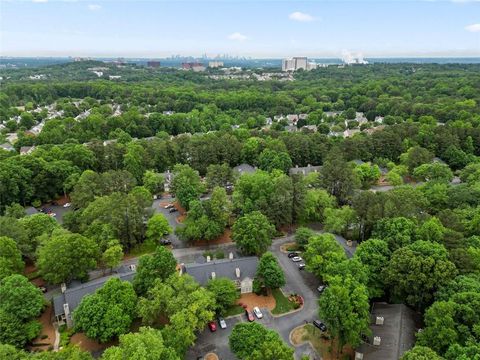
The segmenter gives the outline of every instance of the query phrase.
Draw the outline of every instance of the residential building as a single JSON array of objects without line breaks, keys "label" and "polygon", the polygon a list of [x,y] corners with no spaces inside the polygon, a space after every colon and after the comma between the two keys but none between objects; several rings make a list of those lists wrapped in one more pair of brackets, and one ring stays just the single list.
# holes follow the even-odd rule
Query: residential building
[{"label": "residential building", "polygon": [[160,66],[160,61],[155,61],[151,60],[153,61],[148,61],[147,63],[147,67],[154,68],[159,68]]},{"label": "residential building", "polygon": [[327,111],[323,113],[325,114],[323,115],[326,115],[328,117],[333,117],[333,118],[339,115],[340,114],[342,113],[338,111]]},{"label": "residential building", "polygon": [[360,133],[360,129],[356,128],[357,129],[348,129],[343,132],[343,135],[345,138],[354,136],[356,134]]},{"label": "residential building", "polygon": [[187,70],[193,70],[194,72],[198,72],[205,71],[206,69],[205,65],[201,63],[197,62],[186,62],[182,63],[182,69]]},{"label": "residential building", "polygon": [[210,68],[220,68],[224,66],[224,62],[222,61],[209,61],[208,66]]},{"label": "residential building", "polygon": [[296,125],[297,121],[298,123],[299,117],[299,116],[295,114],[291,114],[287,115],[287,121],[289,125]]},{"label": "residential building", "polygon": [[282,71],[296,71],[301,69],[306,70],[312,70],[317,68],[317,64],[313,62],[308,62],[308,61],[307,57],[292,57],[294,58],[290,58],[284,59],[282,61]]},{"label": "residential building", "polygon": [[237,174],[241,175],[245,173],[254,173],[256,170],[256,168],[248,164],[244,163],[243,163],[233,168],[234,173],[239,173]]},{"label": "residential building", "polygon": [[20,155],[26,155],[30,154],[34,151],[36,147],[34,146],[22,146],[20,149]]},{"label": "residential building", "polygon": [[381,125],[371,128],[369,128],[362,131],[366,133],[369,135],[373,134],[375,132],[383,130],[385,127],[385,125]]},{"label": "residential building", "polygon": [[290,132],[294,132],[298,131],[298,130],[297,126],[293,125],[289,125],[284,127],[285,131]]},{"label": "residential building", "polygon": [[84,297],[93,293],[104,285],[106,281],[112,278],[118,278],[123,281],[133,281],[136,269],[136,265],[131,265],[128,267],[123,266],[119,268],[117,273],[109,276],[104,277],[81,284],[80,282],[68,288],[63,283],[61,287],[62,292],[61,294],[53,298],[54,313],[55,319],[59,324],[66,323],[68,328],[73,326],[73,319],[72,315],[74,311],[79,305]]},{"label": "residential building", "polygon": [[25,208],[25,212],[26,216],[29,216],[34,215],[40,213],[35,207],[30,206]]},{"label": "residential building", "polygon": [[292,57],[294,58],[283,59],[282,62],[282,71],[295,71],[301,69],[307,70],[307,64],[308,62],[307,57]]},{"label": "residential building", "polygon": [[398,360],[403,354],[414,346],[415,342],[415,335],[419,325],[420,316],[412,310],[403,304],[374,303],[372,308],[371,315],[372,323],[370,327],[372,333],[372,337],[358,348],[355,353],[355,360]]},{"label": "residential building", "polygon": [[0,145],[0,148],[7,151],[15,151],[15,149],[12,145],[8,143],[5,143]]},{"label": "residential building", "polygon": [[294,168],[290,168],[289,170],[289,174],[291,175],[298,174],[307,175],[311,173],[316,172],[317,173],[321,171],[322,166],[313,166],[309,164],[305,167],[299,167],[297,164]]},{"label": "residential building", "polygon": [[301,128],[302,132],[305,128],[305,131],[312,132],[317,132],[318,128],[317,129],[317,125],[306,125]]},{"label": "residential building", "polygon": [[14,144],[18,139],[18,137],[17,133],[7,133],[6,139],[10,144]]},{"label": "residential building", "polygon": [[173,182],[174,174],[168,170],[162,174],[164,178],[164,190],[165,192],[169,192]]},{"label": "residential building", "polygon": [[233,281],[242,294],[245,293],[251,293],[253,290],[253,281],[258,267],[259,259],[255,257],[233,258],[233,254],[230,254],[229,259],[209,261],[207,257],[207,262],[201,263],[184,264],[182,272],[191,275],[200,285],[205,286],[209,280],[217,278],[227,278]]}]

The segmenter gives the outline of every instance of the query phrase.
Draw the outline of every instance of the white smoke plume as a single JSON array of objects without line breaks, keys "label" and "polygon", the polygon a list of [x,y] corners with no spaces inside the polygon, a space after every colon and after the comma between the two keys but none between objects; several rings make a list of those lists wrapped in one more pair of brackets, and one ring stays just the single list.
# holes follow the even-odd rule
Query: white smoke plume
[{"label": "white smoke plume", "polygon": [[354,64],[368,64],[368,61],[366,61],[361,53],[353,53],[347,50],[343,50],[342,53],[342,60],[345,64],[349,65]]}]

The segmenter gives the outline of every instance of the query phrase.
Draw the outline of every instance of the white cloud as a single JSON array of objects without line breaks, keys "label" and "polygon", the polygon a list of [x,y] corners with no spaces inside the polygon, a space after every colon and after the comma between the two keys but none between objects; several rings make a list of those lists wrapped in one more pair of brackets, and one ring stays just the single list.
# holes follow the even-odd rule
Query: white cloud
[{"label": "white cloud", "polygon": [[244,41],[248,39],[247,36],[244,35],[238,32],[235,32],[231,34],[227,37],[231,40],[238,41]]},{"label": "white cloud", "polygon": [[451,0],[452,2],[457,3],[465,3],[476,2],[480,2],[480,0]]},{"label": "white cloud", "polygon": [[101,5],[95,4],[89,4],[88,7],[89,10],[93,11],[97,11],[101,9]]},{"label": "white cloud", "polygon": [[472,24],[465,27],[465,31],[466,30],[470,32],[480,32],[480,23],[476,23],[478,24]]},{"label": "white cloud", "polygon": [[32,0],[32,2],[37,3],[45,3],[49,1],[47,0]]},{"label": "white cloud", "polygon": [[289,15],[289,19],[296,21],[303,22],[310,22],[314,20],[313,16],[310,15],[306,13],[298,12],[294,12]]}]

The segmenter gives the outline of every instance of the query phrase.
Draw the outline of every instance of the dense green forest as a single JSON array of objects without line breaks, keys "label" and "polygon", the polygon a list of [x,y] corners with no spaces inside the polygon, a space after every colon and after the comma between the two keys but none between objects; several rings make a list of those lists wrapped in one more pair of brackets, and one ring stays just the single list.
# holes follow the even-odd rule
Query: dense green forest
[{"label": "dense green forest", "polygon": [[[24,262],[35,263],[44,279],[53,284],[88,279],[88,270],[113,267],[116,258],[148,241],[172,232],[164,219],[152,214],[152,195],[161,195],[167,183],[188,216],[175,233],[185,242],[213,241],[230,228],[237,247],[245,254],[264,255],[274,236],[292,225],[320,224],[325,231],[360,242],[355,256],[350,260],[330,235],[315,236],[304,228],[297,231],[297,243],[303,249],[308,271],[331,285],[320,300],[320,314],[341,342],[357,346],[368,333],[369,302],[380,299],[406,304],[424,317],[424,330],[418,334],[417,345],[404,359],[435,358],[468,360],[480,358],[480,108],[480,65],[386,64],[322,68],[294,74],[294,81],[219,79],[212,78],[219,70],[196,73],[169,69],[123,68],[94,61],[23,70],[2,70],[0,101],[1,142],[14,147],[0,149],[0,301],[16,286],[28,287],[21,278]],[[158,331],[157,340],[169,359],[181,358],[218,307],[197,285],[167,277],[174,272],[166,254],[156,254],[167,275],[160,283],[140,278],[128,290],[112,283],[105,293],[96,293],[99,302],[109,292],[123,292],[128,325],[137,314],[147,326],[155,326],[153,317],[166,314],[166,308],[182,314],[161,331],[149,328],[127,335],[128,326],[105,337],[89,327],[88,303],[78,315],[84,331],[105,342],[120,335],[120,344],[104,353],[105,359],[118,359],[127,343]],[[0,307],[0,342],[21,348],[36,336],[33,320],[41,307],[39,299],[30,313],[15,318],[4,301]],[[25,216],[23,207],[38,206],[67,195],[73,205],[61,226],[47,214]],[[176,303],[157,305],[159,294],[172,293],[177,287],[184,298],[194,291],[205,311],[185,315]],[[351,302],[358,322],[353,325],[341,315],[324,312],[340,299]],[[88,68],[106,67],[105,73],[121,77],[115,80],[99,79]],[[246,162],[257,171],[239,176],[231,168]],[[319,172],[295,175],[291,168],[321,166]],[[197,319],[185,329],[184,337],[172,335],[184,326],[184,315]],[[289,114],[307,114],[294,122],[295,131],[289,131]],[[390,186],[388,191],[377,191],[379,181]],[[14,348],[3,347],[0,354],[13,354]],[[347,130],[357,129],[353,136],[340,135]],[[35,74],[46,74],[45,78],[30,80]],[[20,153],[26,147],[34,146],[29,153]],[[158,265],[144,263],[146,270]],[[173,173],[171,184],[165,172]],[[140,308],[134,310],[138,295]],[[62,248],[62,258],[55,254]]]}]

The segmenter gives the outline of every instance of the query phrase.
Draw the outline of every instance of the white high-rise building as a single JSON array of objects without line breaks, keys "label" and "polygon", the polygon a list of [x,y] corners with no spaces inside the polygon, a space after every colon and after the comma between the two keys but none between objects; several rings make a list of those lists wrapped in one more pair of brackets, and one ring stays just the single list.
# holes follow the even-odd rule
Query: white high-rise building
[{"label": "white high-rise building", "polygon": [[292,57],[294,58],[283,59],[282,62],[282,71],[295,71],[300,69],[307,70],[311,70],[316,68],[317,67],[315,63],[309,63],[307,57]]}]

